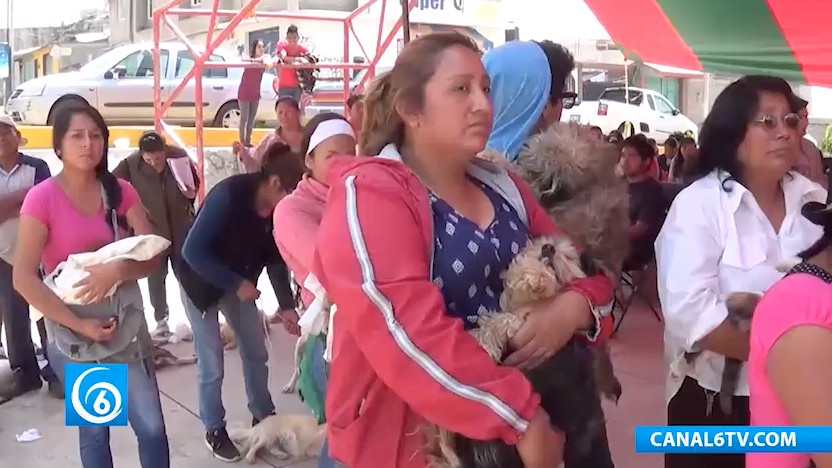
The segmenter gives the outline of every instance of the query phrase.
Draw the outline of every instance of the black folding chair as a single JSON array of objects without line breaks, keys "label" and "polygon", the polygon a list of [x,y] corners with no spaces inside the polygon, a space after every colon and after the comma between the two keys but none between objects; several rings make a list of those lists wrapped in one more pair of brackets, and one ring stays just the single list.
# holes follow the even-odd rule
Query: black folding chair
[{"label": "black folding chair", "polygon": [[[643,287],[648,276],[646,272],[654,262],[651,261],[638,268],[623,271],[620,278],[620,285],[615,292],[615,296],[613,304],[612,315],[615,324],[613,334],[617,333],[635,299],[640,298],[650,309],[658,321],[662,321],[661,316],[650,297],[644,294]],[[620,310],[620,315],[616,321],[615,315],[616,309]],[[625,287],[630,289],[630,294],[625,296]]]}]

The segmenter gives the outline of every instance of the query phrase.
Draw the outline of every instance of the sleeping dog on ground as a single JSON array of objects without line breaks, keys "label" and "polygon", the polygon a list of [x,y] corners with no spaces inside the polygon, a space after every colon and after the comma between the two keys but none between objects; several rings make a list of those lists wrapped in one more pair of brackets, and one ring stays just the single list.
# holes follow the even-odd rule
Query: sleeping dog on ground
[{"label": "sleeping dog on ground", "polygon": [[[515,314],[531,303],[557,296],[565,285],[575,280],[596,274],[596,268],[586,255],[580,255],[572,242],[564,236],[537,239],[530,242],[512,262],[503,276],[505,288],[500,300],[501,312],[494,312],[481,316],[472,334],[495,361],[500,362],[509,353],[509,341],[523,323],[524,317]],[[575,459],[589,452],[592,442],[604,431],[605,419],[598,403],[599,391],[593,369],[593,356],[587,345],[577,338],[573,338],[561,350],[538,367],[525,371],[535,391],[541,395],[541,406],[549,415],[553,425],[564,431],[566,435],[565,460]],[[523,464],[515,448],[499,440],[475,441],[439,428],[429,428],[427,455],[435,467],[484,468],[522,468]],[[604,377],[606,382],[617,382],[614,375]],[[602,370],[611,372],[611,367]]]},{"label": "sleeping dog on ground", "polygon": [[326,424],[318,424],[316,417],[309,415],[270,415],[255,426],[250,428],[230,428],[229,433],[230,438],[239,445],[248,463],[254,463],[257,455],[261,450],[266,450],[280,459],[297,459],[317,457],[320,453],[326,436]]}]

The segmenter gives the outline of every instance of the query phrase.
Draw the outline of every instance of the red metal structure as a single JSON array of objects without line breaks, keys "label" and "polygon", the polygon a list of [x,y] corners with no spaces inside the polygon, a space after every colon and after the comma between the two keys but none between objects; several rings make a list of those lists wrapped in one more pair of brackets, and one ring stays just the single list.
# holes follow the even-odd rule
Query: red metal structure
[{"label": "red metal structure", "polygon": [[[184,9],[176,7],[188,0],[171,0],[170,2],[154,10],[152,15],[153,33],[154,122],[157,131],[161,132],[163,117],[168,109],[190,80],[195,80],[195,103],[203,103],[202,73],[205,68],[242,68],[258,66],[249,62],[213,62],[209,60],[210,56],[229,36],[241,21],[252,16],[296,20],[326,21],[343,25],[344,43],[342,63],[327,63],[284,65],[294,68],[335,68],[343,70],[343,99],[345,104],[350,92],[350,69],[370,69],[358,84],[359,90],[371,78],[380,59],[402,27],[402,17],[398,19],[385,35],[384,30],[384,20],[388,2],[393,0],[369,0],[363,5],[342,17],[308,15],[286,12],[254,12],[260,0],[248,0],[240,11],[219,9],[220,0],[212,0],[212,9]],[[161,28],[163,24],[182,42],[195,58],[193,67],[173,90],[163,103],[161,97],[161,78],[160,45]],[[375,56],[370,59],[353,25],[353,20],[376,4],[381,4]],[[206,46],[197,48],[169,17],[183,15],[209,17]],[[195,114],[197,162],[200,174],[204,179],[203,105],[195,105]],[[351,33],[368,63],[350,63],[350,37]],[[214,30],[220,17],[231,18],[220,33],[214,38]],[[408,13],[415,5],[417,0],[406,0]],[[200,201],[204,195],[204,182],[200,187]]]}]

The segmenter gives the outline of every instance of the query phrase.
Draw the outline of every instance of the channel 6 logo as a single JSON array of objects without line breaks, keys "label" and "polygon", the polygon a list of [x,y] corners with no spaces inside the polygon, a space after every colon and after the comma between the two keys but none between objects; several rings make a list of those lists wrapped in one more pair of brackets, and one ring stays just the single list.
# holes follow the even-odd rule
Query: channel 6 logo
[{"label": "channel 6 logo", "polygon": [[127,399],[128,377],[127,364],[85,364],[74,363],[65,365],[65,426],[127,426]]}]

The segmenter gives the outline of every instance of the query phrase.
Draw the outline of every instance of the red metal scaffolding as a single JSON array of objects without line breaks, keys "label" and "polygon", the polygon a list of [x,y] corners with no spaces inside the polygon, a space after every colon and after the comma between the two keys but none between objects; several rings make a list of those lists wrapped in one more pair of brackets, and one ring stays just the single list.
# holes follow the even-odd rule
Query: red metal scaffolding
[{"label": "red metal scaffolding", "polygon": [[[256,12],[255,8],[261,0],[250,0],[239,10],[220,10],[220,0],[212,0],[213,5],[211,9],[176,8],[187,0],[171,0],[166,4],[154,10],[152,15],[153,31],[154,124],[157,131],[162,132],[163,116],[191,79],[195,81],[195,103],[203,103],[202,85],[203,69],[208,68],[243,68],[263,66],[249,62],[212,62],[208,58],[229,36],[244,19],[251,17],[319,21],[324,21],[343,24],[344,39],[342,63],[328,63],[320,62],[315,64],[279,65],[294,68],[332,68],[341,69],[343,73],[343,100],[345,104],[350,92],[350,69],[369,69],[358,84],[358,89],[362,89],[367,79],[371,78],[380,59],[402,27],[402,16],[397,19],[385,36],[384,21],[388,0],[369,0],[358,8],[342,17],[309,15],[286,12]],[[161,65],[160,46],[161,28],[163,24],[180,40],[195,58],[193,67],[170,93],[163,103],[161,96]],[[376,4],[380,4],[379,24],[374,58],[370,59],[353,25],[353,20]],[[197,48],[170,18],[170,16],[208,16],[209,23],[205,48]],[[195,105],[196,153],[200,176],[204,182],[203,105]],[[351,33],[368,63],[350,63],[350,37]],[[218,35],[214,37],[218,17],[231,18]],[[407,1],[407,13],[415,6],[417,0],[402,0],[402,8]],[[199,199],[203,200],[205,183],[200,185]]]}]

